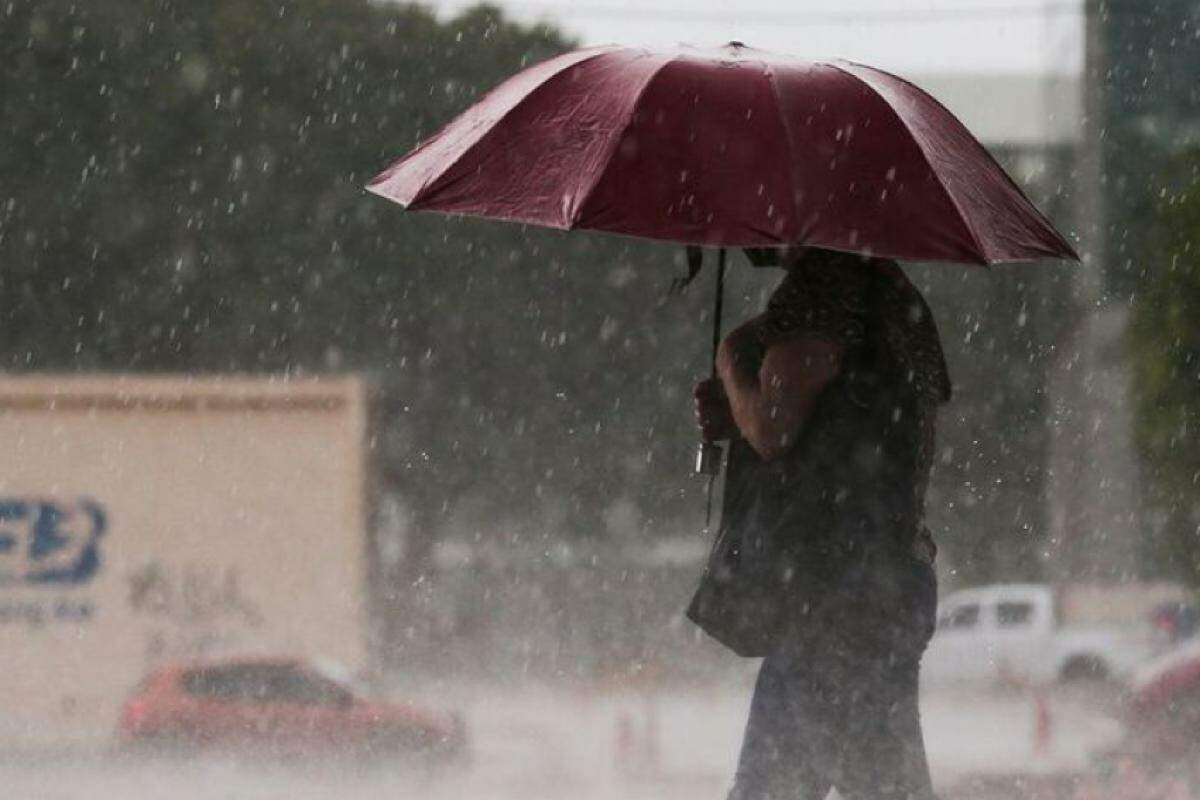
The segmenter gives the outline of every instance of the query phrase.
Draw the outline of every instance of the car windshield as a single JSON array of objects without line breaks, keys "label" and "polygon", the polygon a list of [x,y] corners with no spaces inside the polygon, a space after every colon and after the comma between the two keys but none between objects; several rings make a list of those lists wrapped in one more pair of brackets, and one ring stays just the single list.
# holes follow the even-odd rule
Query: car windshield
[{"label": "car windshield", "polygon": [[996,605],[996,613],[997,624],[1001,627],[1020,627],[1032,623],[1034,607],[1032,603],[1026,602],[1003,602]]},{"label": "car windshield", "polygon": [[182,676],[185,690],[192,695],[229,701],[255,703],[282,703],[344,705],[351,700],[350,693],[344,688],[315,672],[290,664],[246,664],[202,668],[189,671]]},{"label": "car windshield", "polygon": [[979,604],[970,604],[956,607],[946,612],[940,617],[938,625],[939,629],[951,630],[972,628],[977,624],[980,612]]}]

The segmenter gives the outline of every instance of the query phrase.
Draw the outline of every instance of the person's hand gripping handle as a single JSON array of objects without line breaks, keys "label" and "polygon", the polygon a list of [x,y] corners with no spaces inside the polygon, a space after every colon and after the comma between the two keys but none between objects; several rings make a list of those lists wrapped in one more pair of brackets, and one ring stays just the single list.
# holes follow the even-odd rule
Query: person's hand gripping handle
[{"label": "person's hand gripping handle", "polygon": [[697,474],[714,476],[719,474],[722,449],[716,442],[732,438],[736,428],[723,386],[718,378],[710,377],[698,383],[694,389],[695,411],[695,419],[701,431],[702,439],[697,455],[696,470]]}]

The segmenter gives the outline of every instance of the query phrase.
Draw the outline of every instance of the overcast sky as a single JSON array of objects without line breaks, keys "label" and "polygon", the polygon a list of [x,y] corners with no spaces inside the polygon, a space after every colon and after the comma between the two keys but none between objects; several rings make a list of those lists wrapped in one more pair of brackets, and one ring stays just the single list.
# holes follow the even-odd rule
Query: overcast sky
[{"label": "overcast sky", "polygon": [[[844,57],[904,73],[976,72],[1079,73],[1082,65],[1082,0],[489,0],[506,9],[513,18],[529,22],[539,20],[552,21],[588,44],[616,43],[645,45],[716,44],[737,40],[753,46],[811,58]],[[424,0],[446,16],[476,3],[467,0]]]}]

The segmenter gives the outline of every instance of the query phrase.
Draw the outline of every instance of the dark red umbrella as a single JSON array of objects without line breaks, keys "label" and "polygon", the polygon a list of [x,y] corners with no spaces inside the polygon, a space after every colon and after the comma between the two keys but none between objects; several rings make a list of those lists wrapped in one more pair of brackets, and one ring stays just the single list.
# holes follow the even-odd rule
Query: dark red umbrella
[{"label": "dark red umbrella", "polygon": [[656,50],[609,46],[572,52],[533,66],[509,79],[371,182],[369,190],[414,210],[432,210],[568,229],[589,229],[699,245],[757,247],[802,244],[901,259],[992,263],[1052,257],[1076,258],[1076,254],[959,121],[934,99],[912,84],[880,70],[847,62],[807,62],[734,44],[721,48]]},{"label": "dark red umbrella", "polygon": [[[847,62],[809,62],[733,44],[721,48],[656,50],[611,46],[575,51],[533,66],[509,79],[371,182],[369,190],[413,210],[431,210],[567,229],[588,229],[720,248],[713,336],[713,360],[719,343],[725,247],[763,248],[799,244],[900,259],[993,263],[1077,255],[958,120],[923,90],[886,72]],[[713,475],[719,468],[719,449],[707,443],[701,447],[697,470]]]}]

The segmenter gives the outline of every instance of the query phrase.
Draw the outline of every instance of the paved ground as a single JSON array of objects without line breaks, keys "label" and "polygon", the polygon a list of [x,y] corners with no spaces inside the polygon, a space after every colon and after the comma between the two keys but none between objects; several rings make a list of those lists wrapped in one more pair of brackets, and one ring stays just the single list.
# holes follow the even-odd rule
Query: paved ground
[{"label": "paved ground", "polygon": [[[460,687],[442,690],[441,702],[463,709],[472,733],[474,753],[469,765],[430,775],[405,765],[265,764],[225,759],[164,760],[123,758],[99,748],[8,755],[0,761],[2,796],[19,800],[83,800],[93,798],[208,800],[331,800],[335,798],[418,798],[432,800],[721,800],[731,773],[749,696],[743,688],[697,689],[684,694],[627,692],[590,693],[527,689],[506,691]],[[1119,729],[1088,695],[1057,695],[1048,699],[1050,738],[1038,743],[1036,703],[1028,694],[928,693],[923,703],[927,743],[939,788],[951,800],[1068,799],[1061,776],[1083,768],[1089,750],[1114,739]]]}]

